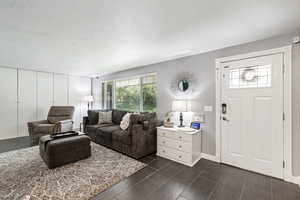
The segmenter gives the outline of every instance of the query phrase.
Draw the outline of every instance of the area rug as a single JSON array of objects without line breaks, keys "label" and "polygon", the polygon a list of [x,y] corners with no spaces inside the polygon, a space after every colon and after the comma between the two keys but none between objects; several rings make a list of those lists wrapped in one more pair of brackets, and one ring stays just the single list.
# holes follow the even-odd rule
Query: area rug
[{"label": "area rug", "polygon": [[54,169],[48,169],[39,155],[39,150],[37,146],[29,148],[0,154],[0,199],[5,200],[87,200],[111,186],[115,184],[139,170],[143,168],[145,164],[102,146],[92,143],[92,157],[78,162]]}]

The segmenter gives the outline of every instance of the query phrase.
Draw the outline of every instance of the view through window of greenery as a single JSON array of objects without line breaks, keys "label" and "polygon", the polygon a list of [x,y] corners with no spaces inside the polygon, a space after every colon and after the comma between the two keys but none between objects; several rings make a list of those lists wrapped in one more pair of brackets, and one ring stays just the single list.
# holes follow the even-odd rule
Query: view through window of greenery
[{"label": "view through window of greenery", "polygon": [[135,112],[141,112],[139,111],[148,112],[156,112],[156,75],[151,75],[149,76],[144,76],[144,77],[125,80],[121,80],[115,81],[115,105],[117,109],[125,110]]},{"label": "view through window of greenery", "polygon": [[130,79],[132,80],[128,80],[116,81],[116,87],[115,96],[116,108],[118,109],[136,112],[140,110],[140,90],[139,79]]},{"label": "view through window of greenery", "polygon": [[156,112],[156,80],[155,76],[147,76],[149,77],[144,77],[142,81],[142,86],[143,104],[143,111],[146,112]]}]

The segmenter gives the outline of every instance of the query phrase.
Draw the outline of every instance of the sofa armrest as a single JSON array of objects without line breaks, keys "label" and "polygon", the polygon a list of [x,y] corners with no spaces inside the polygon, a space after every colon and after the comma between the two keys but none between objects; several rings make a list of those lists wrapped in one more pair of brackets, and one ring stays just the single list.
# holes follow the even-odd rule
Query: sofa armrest
[{"label": "sofa armrest", "polygon": [[28,124],[28,129],[29,135],[33,135],[34,133],[34,128],[38,126],[40,124],[46,124],[50,123],[46,120],[42,120],[38,121],[34,121],[26,123]]},{"label": "sofa armrest", "polygon": [[73,128],[73,121],[71,120],[61,120],[63,121],[59,121],[55,123],[55,132],[62,132],[71,131]]},{"label": "sofa armrest", "polygon": [[28,127],[34,127],[40,124],[48,124],[50,123],[46,120],[38,120],[40,121],[36,121],[28,122]]}]

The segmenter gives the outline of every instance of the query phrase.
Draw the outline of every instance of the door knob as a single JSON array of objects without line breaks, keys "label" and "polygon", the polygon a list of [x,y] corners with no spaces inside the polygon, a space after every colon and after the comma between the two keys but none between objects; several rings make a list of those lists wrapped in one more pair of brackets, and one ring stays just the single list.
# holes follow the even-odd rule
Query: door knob
[{"label": "door knob", "polygon": [[226,117],[222,117],[223,121],[229,121]]}]

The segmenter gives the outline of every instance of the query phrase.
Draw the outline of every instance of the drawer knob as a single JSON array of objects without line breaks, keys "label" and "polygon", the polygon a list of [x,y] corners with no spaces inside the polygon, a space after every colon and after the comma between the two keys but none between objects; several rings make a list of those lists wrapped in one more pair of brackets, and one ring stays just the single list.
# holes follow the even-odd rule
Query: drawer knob
[{"label": "drawer knob", "polygon": [[164,135],[165,135],[164,131],[163,134]]},{"label": "drawer knob", "polygon": [[165,141],[161,142],[164,144],[165,144]]},{"label": "drawer knob", "polygon": [[182,156],[177,156],[180,158],[182,158]]},{"label": "drawer knob", "polygon": [[179,139],[182,139],[182,136],[179,136]]},{"label": "drawer knob", "polygon": [[182,148],[181,144],[180,146],[179,144],[179,148]]},{"label": "drawer knob", "polygon": [[164,153],[165,153],[165,150],[161,151]]}]

